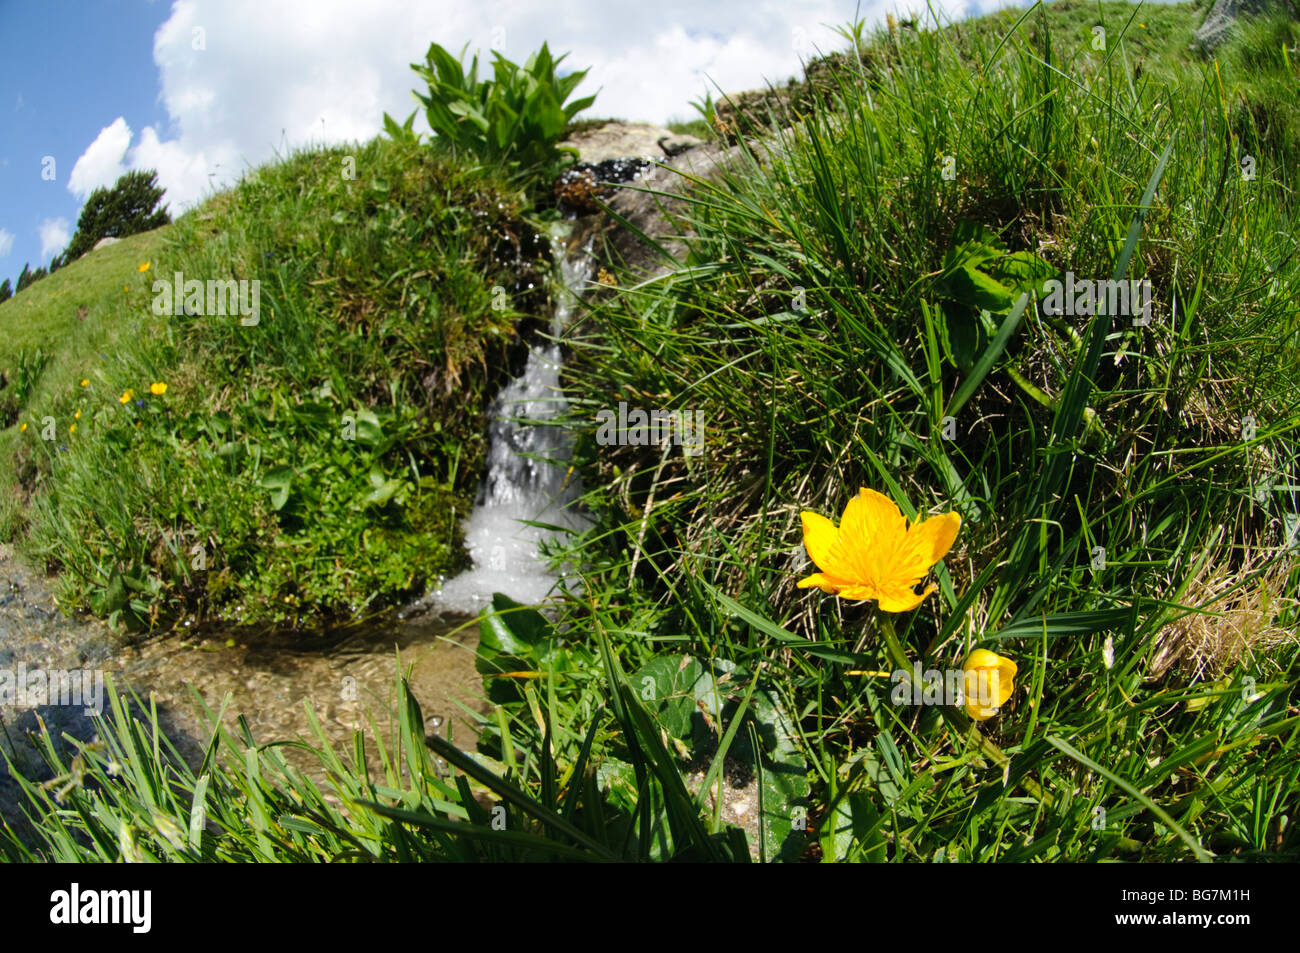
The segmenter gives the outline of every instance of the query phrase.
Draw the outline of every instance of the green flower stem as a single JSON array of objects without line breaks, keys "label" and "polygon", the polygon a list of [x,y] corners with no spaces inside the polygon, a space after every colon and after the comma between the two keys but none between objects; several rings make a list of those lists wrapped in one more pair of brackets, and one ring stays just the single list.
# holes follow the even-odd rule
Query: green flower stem
[{"label": "green flower stem", "polygon": [[888,615],[882,613],[879,617],[880,628],[884,638],[888,653],[895,664],[904,671],[910,673],[912,669],[912,663],[897,637],[892,620]]},{"label": "green flower stem", "polygon": [[[950,721],[960,729],[965,724],[968,743],[973,744],[999,767],[1006,770],[1011,759],[979,730],[977,723],[954,711],[950,716]],[[911,675],[912,663],[898,638],[891,617],[881,613],[879,623],[888,653],[894,664]],[[1019,780],[1020,785],[1033,797],[1049,807],[1055,807],[1055,801],[1031,778],[1027,776]]]}]

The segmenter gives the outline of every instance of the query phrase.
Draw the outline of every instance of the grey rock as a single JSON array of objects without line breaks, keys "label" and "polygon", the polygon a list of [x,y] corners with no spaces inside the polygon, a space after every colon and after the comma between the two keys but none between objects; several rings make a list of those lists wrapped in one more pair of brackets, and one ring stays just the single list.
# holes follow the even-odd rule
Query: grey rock
[{"label": "grey rock", "polygon": [[1228,39],[1239,17],[1243,15],[1257,15],[1268,12],[1280,6],[1279,0],[1217,0],[1194,35],[1195,43],[1207,52],[1211,52]]},{"label": "grey rock", "polygon": [[103,247],[106,247],[118,243],[121,239],[114,237],[103,237],[94,245],[92,250],[97,250]]},{"label": "grey rock", "polygon": [[608,159],[631,157],[656,157],[662,155],[658,143],[661,138],[671,138],[675,135],[667,128],[649,123],[635,122],[611,121],[600,127],[583,133],[561,143],[560,146],[578,149],[581,162],[596,164]]},{"label": "grey rock", "polygon": [[598,260],[625,267],[642,280],[659,277],[673,267],[660,250],[680,263],[686,250],[686,244],[674,219],[684,208],[687,195],[698,183],[730,172],[739,173],[749,164],[768,161],[780,147],[773,142],[730,147],[717,143],[705,143],[659,163],[648,173],[627,186],[618,188],[608,203],[613,212],[634,227],[622,228],[611,216],[590,216],[571,240],[571,247],[585,247],[590,240]]}]

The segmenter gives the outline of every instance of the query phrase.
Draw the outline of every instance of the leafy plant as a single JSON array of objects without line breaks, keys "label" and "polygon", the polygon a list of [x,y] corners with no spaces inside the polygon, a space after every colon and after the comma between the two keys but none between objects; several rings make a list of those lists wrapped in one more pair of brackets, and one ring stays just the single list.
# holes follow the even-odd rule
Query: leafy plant
[{"label": "leafy plant", "polygon": [[11,379],[6,375],[0,375],[0,427],[10,426],[17,418],[21,410],[25,406],[34,386],[50,360],[51,355],[38,346],[32,352],[23,347],[19,353],[16,366]]},{"label": "leafy plant", "polygon": [[[483,161],[509,165],[525,171],[549,171],[574,151],[556,147],[568,123],[596,100],[594,95],[565,103],[588,73],[585,69],[560,76],[556,70],[565,57],[553,58],[545,43],[522,67],[494,51],[493,78],[479,81],[477,52],[466,67],[463,49],[459,60],[435,42],[427,51],[425,64],[412,64],[413,71],[428,84],[428,94],[413,93],[425,108],[426,119],[439,141],[455,150],[466,152]],[[389,131],[406,129],[411,119],[401,128],[385,114],[385,128]]]},{"label": "leafy plant", "polygon": [[421,135],[413,130],[413,122],[419,110],[414,110],[400,126],[391,116],[385,113],[383,117],[385,133],[395,142],[410,145],[419,145],[422,139]]},{"label": "leafy plant", "polygon": [[1035,290],[1056,271],[1050,264],[1031,252],[1008,252],[1000,238],[986,227],[964,222],[955,229],[952,246],[943,257],[940,274],[936,281],[936,292],[943,305],[937,309],[945,352],[954,365],[963,371],[969,371],[977,355],[997,331],[997,317],[1007,313],[1022,293]]}]

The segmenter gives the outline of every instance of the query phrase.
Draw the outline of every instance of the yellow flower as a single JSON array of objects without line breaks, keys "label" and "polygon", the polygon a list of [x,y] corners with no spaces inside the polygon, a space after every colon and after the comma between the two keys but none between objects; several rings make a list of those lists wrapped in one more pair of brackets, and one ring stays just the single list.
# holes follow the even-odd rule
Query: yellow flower
[{"label": "yellow flower", "polygon": [[81,415],[81,410],[79,409],[75,411],[74,415],[74,419],[79,419]]},{"label": "yellow flower", "polygon": [[147,271],[150,267],[150,262],[146,261],[140,265],[137,269],[139,273],[143,273]]},{"label": "yellow flower", "polygon": [[90,380],[86,379],[82,379],[80,382],[80,387],[84,387],[88,386]]},{"label": "yellow flower", "polygon": [[126,284],[123,287],[124,292],[129,292],[129,288]]},{"label": "yellow flower", "polygon": [[920,595],[914,591],[922,579],[951,549],[961,524],[960,514],[951,512],[909,524],[899,509],[888,497],[867,488],[860,488],[859,494],[848,502],[838,528],[828,519],[807,510],[801,514],[806,551],[821,571],[797,582],[800,588],[818,587],[827,593],[851,600],[876,600],[882,612],[904,612],[915,608],[938,587],[932,584]]},{"label": "yellow flower", "polygon": [[77,426],[76,422],[70,425],[69,430],[69,434],[75,433]]},{"label": "yellow flower", "polygon": [[119,399],[119,403],[124,404],[128,403],[134,396],[133,390],[127,388]]},{"label": "yellow flower", "polygon": [[24,422],[20,425],[20,433],[25,431],[27,428],[27,424],[28,423]]},{"label": "yellow flower", "polygon": [[986,649],[976,649],[968,657],[964,666],[966,703],[965,710],[973,720],[982,721],[993,717],[1001,706],[1009,700],[1014,690],[1014,680],[1018,670],[1015,662]]},{"label": "yellow flower", "polygon": [[153,395],[163,395],[167,389],[167,384],[164,382],[155,382],[150,385],[150,390]]}]

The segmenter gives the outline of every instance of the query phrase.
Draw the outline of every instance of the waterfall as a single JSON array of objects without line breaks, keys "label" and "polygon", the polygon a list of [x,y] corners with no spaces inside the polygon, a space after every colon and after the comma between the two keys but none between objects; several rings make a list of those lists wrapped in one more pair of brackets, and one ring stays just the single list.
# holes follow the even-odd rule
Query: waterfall
[{"label": "waterfall", "polygon": [[[572,505],[581,491],[577,477],[570,467],[571,437],[564,428],[544,423],[562,414],[567,406],[560,388],[561,347],[552,341],[531,346],[523,372],[503,389],[492,404],[486,476],[477,503],[465,526],[465,542],[473,567],[450,580],[431,596],[433,606],[475,614],[499,591],[522,603],[538,604],[563,580],[539,556],[539,546],[590,524]],[[559,251],[561,258],[559,300],[552,315],[551,336],[557,340],[568,324],[592,263],[587,250],[570,258]]]}]

